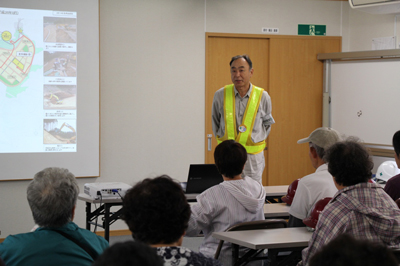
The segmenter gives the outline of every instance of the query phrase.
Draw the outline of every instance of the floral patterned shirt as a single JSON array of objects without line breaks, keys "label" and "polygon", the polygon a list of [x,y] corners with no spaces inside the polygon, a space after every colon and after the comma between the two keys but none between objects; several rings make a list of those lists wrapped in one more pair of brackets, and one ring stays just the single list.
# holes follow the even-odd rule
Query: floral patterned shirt
[{"label": "floral patterned shirt", "polygon": [[163,258],[164,262],[164,266],[203,266],[201,265],[208,266],[223,266],[220,262],[212,258],[207,257],[200,253],[196,253],[185,247],[177,246],[172,247],[157,247],[157,254]]}]

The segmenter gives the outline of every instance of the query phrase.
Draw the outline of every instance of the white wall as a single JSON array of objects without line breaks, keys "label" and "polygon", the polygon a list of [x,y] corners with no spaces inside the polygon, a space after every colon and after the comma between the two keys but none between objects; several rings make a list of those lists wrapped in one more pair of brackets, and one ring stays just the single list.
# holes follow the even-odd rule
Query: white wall
[{"label": "white wall", "polygon": [[[392,14],[384,15],[375,14],[371,14],[356,10],[350,9],[348,14],[349,26],[349,51],[363,51],[372,49],[372,40],[375,38],[387,37],[396,36],[398,40],[400,36],[400,23],[398,23],[396,23],[396,16]],[[398,20],[400,21],[400,16],[398,16]],[[400,46],[397,44],[397,49]]]},{"label": "white wall", "polygon": [[298,24],[307,24],[326,25],[326,32],[328,36],[341,36],[341,2],[333,1],[278,0],[254,0],[248,1],[234,0],[207,1],[206,20],[206,30],[210,32],[244,33],[257,34],[262,34],[262,28],[279,28],[279,34],[286,35],[297,35],[298,31]]},{"label": "white wall", "polygon": [[[204,124],[205,48],[205,32],[219,32],[260,34],[263,27],[279,28],[279,34],[290,35],[297,35],[297,24],[321,24],[327,26],[327,36],[343,36],[344,51],[365,49],[364,41],[353,37],[353,27],[359,27],[367,42],[371,35],[369,30],[356,25],[363,24],[364,16],[349,11],[346,2],[334,1],[290,0],[253,0],[249,1],[227,0],[100,0],[101,115],[101,177],[96,179],[78,179],[82,192],[84,183],[117,181],[132,184],[144,178],[164,174],[168,174],[180,181],[186,180],[189,163],[204,163],[204,152],[205,128]],[[24,181],[0,182],[0,238],[30,230],[33,224],[25,193],[28,182]],[[83,228],[85,211],[83,202],[78,202],[75,221]],[[127,228],[123,222],[119,221],[111,226],[114,230]],[[383,21],[392,19],[393,15],[386,18],[380,18],[375,22],[389,28]],[[381,33],[375,29],[377,35]]]}]

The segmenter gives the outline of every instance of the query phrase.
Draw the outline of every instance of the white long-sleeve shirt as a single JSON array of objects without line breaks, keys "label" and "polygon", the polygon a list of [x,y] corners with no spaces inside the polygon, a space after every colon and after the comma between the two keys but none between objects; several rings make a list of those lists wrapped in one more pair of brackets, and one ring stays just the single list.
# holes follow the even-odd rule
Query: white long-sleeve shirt
[{"label": "white long-sleeve shirt", "polygon": [[[243,222],[249,221],[264,220],[264,215],[263,206],[265,202],[265,191],[261,184],[247,176],[242,179],[236,180],[225,181],[218,185],[214,186],[197,196],[197,204],[191,205],[192,214],[189,221],[189,225],[186,234],[188,236],[196,236],[201,230],[204,235],[204,240],[199,249],[200,252],[209,257],[213,257],[220,241],[212,237],[212,232],[222,232],[234,225]],[[231,265],[231,245],[225,242],[220,254],[219,260],[225,265]]]}]

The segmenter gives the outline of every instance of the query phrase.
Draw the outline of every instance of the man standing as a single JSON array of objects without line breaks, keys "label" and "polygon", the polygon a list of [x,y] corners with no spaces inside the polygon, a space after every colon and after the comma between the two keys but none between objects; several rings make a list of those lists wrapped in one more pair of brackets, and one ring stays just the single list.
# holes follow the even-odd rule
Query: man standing
[{"label": "man standing", "polygon": [[298,184],[289,212],[289,227],[306,227],[302,220],[309,216],[313,207],[317,201],[326,197],[333,197],[337,190],[331,175],[328,171],[328,166],[324,160],[325,150],[338,141],[340,141],[340,135],[335,129],[324,127],[315,129],[307,138],[301,139],[296,143],[309,143],[309,157],[312,165],[316,170],[316,172],[301,178]]},{"label": "man standing", "polygon": [[257,87],[250,83],[250,79],[255,71],[252,67],[252,63],[248,55],[237,55],[232,58],[230,62],[230,71],[233,84],[227,85],[216,92],[214,96],[212,110],[212,126],[213,132],[219,143],[227,139],[235,140],[244,146],[248,154],[248,158],[242,175],[251,177],[261,183],[262,174],[265,166],[264,151],[266,145],[265,141],[270,132],[271,126],[275,122],[271,114],[271,100],[269,94],[261,88]]}]

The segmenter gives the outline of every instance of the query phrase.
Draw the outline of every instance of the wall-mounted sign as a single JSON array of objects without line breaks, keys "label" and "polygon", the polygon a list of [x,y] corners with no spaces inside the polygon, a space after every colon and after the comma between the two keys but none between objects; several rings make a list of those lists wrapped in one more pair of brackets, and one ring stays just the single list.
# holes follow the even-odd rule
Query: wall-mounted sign
[{"label": "wall-mounted sign", "polygon": [[298,35],[308,35],[325,36],[326,34],[326,25],[316,25],[308,24],[310,25],[304,24],[299,24],[298,27]]}]

